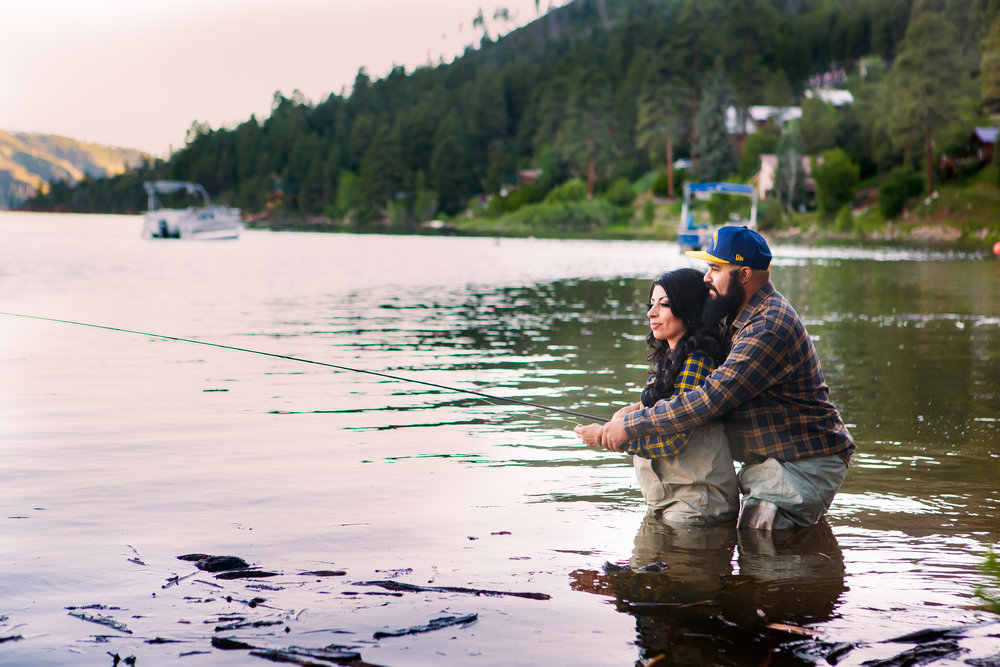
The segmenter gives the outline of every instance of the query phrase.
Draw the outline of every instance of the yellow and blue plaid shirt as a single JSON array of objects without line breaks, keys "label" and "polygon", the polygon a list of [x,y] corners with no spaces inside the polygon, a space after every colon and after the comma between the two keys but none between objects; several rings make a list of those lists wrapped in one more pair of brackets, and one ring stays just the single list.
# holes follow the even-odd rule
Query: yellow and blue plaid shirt
[{"label": "yellow and blue plaid shirt", "polygon": [[[624,452],[649,459],[677,455],[688,445],[689,432],[679,432],[668,435],[653,434],[638,437],[625,443]],[[708,355],[695,351],[686,358],[676,378],[670,399],[676,398],[681,393],[695,389],[703,383],[715,367],[715,361]],[[650,376],[649,383],[655,381],[655,376]]]},{"label": "yellow and blue plaid shirt", "polygon": [[854,440],[831,402],[817,353],[803,323],[787,300],[769,283],[753,295],[734,321],[731,349],[725,361],[709,375],[701,386],[625,416],[624,423],[627,438],[632,439],[653,435],[665,436],[685,432],[724,417],[733,457],[743,461],[772,457],[782,462],[835,453],[847,460],[855,449]]}]

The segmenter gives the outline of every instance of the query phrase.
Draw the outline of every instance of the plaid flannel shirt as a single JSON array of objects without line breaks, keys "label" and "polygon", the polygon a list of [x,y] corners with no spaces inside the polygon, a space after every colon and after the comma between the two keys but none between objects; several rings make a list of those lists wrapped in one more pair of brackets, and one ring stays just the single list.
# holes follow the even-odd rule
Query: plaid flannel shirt
[{"label": "plaid flannel shirt", "polygon": [[629,440],[653,434],[666,435],[684,432],[723,416],[734,459],[744,461],[772,457],[782,462],[821,455],[838,454],[846,461],[855,449],[854,441],[833,404],[828,401],[829,393],[814,346],[797,314],[785,298],[769,283],[753,295],[734,321],[731,349],[724,363],[714,370],[700,387],[626,415],[624,421],[626,435]]},{"label": "plaid flannel shirt", "polygon": [[[665,457],[679,454],[688,444],[689,435],[687,431],[664,435],[656,434],[641,436],[627,442],[623,451],[627,453],[649,459]],[[675,398],[682,393],[696,388],[703,383],[715,367],[715,361],[708,355],[695,351],[686,358],[675,380],[673,391],[670,398]],[[651,376],[649,381],[653,382],[656,376]]]}]

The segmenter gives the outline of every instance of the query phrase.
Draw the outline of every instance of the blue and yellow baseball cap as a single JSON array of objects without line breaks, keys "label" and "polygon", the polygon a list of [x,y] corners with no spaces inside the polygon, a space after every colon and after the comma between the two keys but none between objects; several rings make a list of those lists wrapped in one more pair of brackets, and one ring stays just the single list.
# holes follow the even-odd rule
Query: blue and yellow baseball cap
[{"label": "blue and yellow baseball cap", "polygon": [[747,267],[757,270],[768,270],[772,257],[769,247],[761,235],[745,226],[730,226],[721,226],[714,234],[706,251],[686,251],[687,255],[693,258],[719,264],[730,264]]}]

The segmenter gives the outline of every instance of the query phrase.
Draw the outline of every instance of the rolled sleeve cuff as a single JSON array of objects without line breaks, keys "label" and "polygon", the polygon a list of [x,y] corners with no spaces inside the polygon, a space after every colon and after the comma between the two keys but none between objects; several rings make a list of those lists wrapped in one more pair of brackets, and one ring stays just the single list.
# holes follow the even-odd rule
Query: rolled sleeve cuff
[{"label": "rolled sleeve cuff", "polygon": [[645,408],[629,413],[624,417],[624,426],[627,439],[631,440],[648,434],[648,430],[651,423],[649,408]]}]

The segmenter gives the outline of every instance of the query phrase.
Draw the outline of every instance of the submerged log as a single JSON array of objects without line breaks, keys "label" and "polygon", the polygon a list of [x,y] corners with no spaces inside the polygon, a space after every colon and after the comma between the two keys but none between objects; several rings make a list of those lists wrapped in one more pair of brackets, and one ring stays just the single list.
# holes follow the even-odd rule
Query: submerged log
[{"label": "submerged log", "polygon": [[85,612],[68,611],[69,615],[73,616],[80,619],[105,626],[127,634],[132,634],[132,632],[124,623],[117,621],[113,618],[96,614],[89,614]]},{"label": "submerged log", "polygon": [[502,591],[463,587],[441,586],[421,586],[389,580],[381,580],[378,581],[354,582],[354,585],[362,585],[377,586],[391,590],[414,592],[452,592],[478,595],[499,596],[511,596],[531,599],[546,600],[551,599],[550,595],[542,593]]},{"label": "submerged log", "polygon": [[446,616],[433,619],[426,624],[421,626],[414,626],[407,628],[397,630],[383,631],[377,631],[372,635],[376,639],[380,639],[385,637],[398,636],[428,632],[455,625],[465,625],[473,622],[477,620],[479,614],[473,613],[462,616]]},{"label": "submerged log", "polygon": [[279,576],[279,573],[253,569],[243,569],[239,570],[230,570],[221,572],[214,577],[217,579],[224,579],[222,580],[249,578],[261,578]]}]

